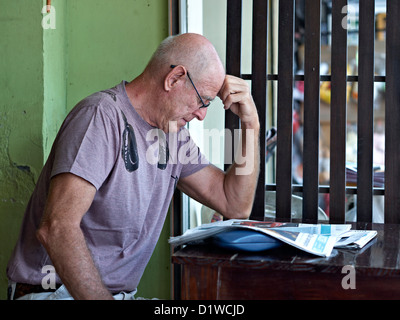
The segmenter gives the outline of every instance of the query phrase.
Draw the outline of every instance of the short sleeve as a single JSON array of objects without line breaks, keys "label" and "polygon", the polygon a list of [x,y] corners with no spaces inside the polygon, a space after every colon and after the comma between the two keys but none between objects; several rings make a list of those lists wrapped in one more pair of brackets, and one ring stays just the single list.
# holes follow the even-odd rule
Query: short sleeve
[{"label": "short sleeve", "polygon": [[184,178],[201,170],[206,167],[210,165],[208,160],[193,140],[190,135],[188,129],[182,129],[179,134],[178,140],[182,142],[179,147],[178,156],[178,160],[182,167],[180,178]]},{"label": "short sleeve", "polygon": [[55,156],[51,176],[67,172],[72,173],[86,180],[99,189],[110,173],[115,163],[118,156],[119,145],[118,130],[115,125],[115,121],[112,120],[106,110],[97,104],[96,106],[87,106],[78,108],[72,112],[65,121],[55,142],[54,148]]}]

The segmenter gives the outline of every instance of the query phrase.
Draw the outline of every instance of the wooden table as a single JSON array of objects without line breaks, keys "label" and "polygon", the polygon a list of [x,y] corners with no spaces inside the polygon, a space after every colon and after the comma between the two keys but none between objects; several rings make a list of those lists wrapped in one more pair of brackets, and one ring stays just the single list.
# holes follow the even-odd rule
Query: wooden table
[{"label": "wooden table", "polygon": [[[359,224],[353,224],[353,229],[378,230],[378,237],[361,250],[352,250],[334,249],[330,258],[322,258],[304,252],[287,245],[271,250],[255,254],[229,251],[209,245],[195,245],[187,246],[173,254],[172,262],[177,265],[181,265],[181,296],[175,299],[192,300],[205,300],[242,299],[256,300],[263,299],[400,299],[400,226],[388,224]],[[342,282],[348,285],[355,284],[355,289],[344,289]],[[354,269],[343,269],[346,265]],[[353,274],[354,278],[350,279]]]}]

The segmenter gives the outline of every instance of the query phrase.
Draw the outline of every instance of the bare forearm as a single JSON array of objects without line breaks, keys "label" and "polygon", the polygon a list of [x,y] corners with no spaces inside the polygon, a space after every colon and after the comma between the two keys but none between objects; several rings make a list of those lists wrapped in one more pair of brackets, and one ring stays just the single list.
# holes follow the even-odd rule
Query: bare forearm
[{"label": "bare forearm", "polygon": [[259,174],[260,157],[259,144],[259,125],[258,120],[249,125],[247,124],[242,124],[241,150],[239,149],[234,163],[228,171],[225,178],[224,187],[227,200],[229,207],[229,218],[246,218],[250,215],[254,199],[254,196]]},{"label": "bare forearm", "polygon": [[56,270],[62,281],[74,299],[91,300],[98,300],[113,299],[112,295],[108,291],[103,284],[99,273],[94,263],[90,252],[86,244],[84,237],[80,228],[72,227],[68,228],[56,229],[51,230],[46,226],[42,226],[37,233],[39,239],[46,249],[53,263]]}]

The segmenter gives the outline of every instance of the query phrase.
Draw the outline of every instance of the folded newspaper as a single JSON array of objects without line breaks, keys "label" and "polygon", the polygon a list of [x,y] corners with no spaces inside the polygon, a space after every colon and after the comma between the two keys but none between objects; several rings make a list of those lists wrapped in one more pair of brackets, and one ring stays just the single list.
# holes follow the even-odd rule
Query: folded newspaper
[{"label": "folded newspaper", "polygon": [[351,230],[351,224],[314,224],[292,223],[267,222],[248,220],[239,220],[234,219],[230,220],[215,222],[206,224],[187,230],[183,235],[169,238],[169,243],[173,245],[180,245],[193,243],[209,238],[222,232],[239,228],[244,228],[260,232],[286,243],[299,249],[318,256],[327,257],[331,255],[333,248],[344,248],[355,249],[362,248],[377,235],[377,231],[369,231]]}]

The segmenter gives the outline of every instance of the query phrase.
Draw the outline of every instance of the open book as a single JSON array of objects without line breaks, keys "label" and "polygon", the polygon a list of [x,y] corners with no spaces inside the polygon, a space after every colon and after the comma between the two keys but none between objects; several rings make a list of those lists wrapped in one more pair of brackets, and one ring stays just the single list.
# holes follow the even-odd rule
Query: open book
[{"label": "open book", "polygon": [[169,238],[169,243],[173,245],[181,245],[212,238],[225,232],[241,229],[246,229],[263,234],[267,237],[290,245],[299,249],[318,256],[327,257],[331,255],[333,248],[362,248],[377,235],[377,231],[367,231],[351,230],[351,225],[347,224],[313,224],[291,223],[267,222],[248,220],[233,220],[222,221],[206,224],[187,230],[183,235]]}]

